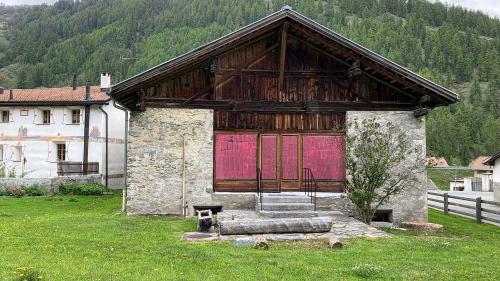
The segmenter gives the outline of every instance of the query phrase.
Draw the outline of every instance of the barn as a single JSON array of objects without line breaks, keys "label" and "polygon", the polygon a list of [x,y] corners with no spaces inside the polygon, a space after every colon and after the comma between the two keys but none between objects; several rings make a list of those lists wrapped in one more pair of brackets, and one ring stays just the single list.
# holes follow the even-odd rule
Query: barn
[{"label": "barn", "polygon": [[[458,101],[456,94],[404,68],[342,36],[286,6],[280,10],[229,34],[114,85],[111,90],[111,96],[131,111],[128,139],[128,159],[126,207],[128,214],[194,214],[194,210],[200,206],[221,206],[226,209],[254,209],[259,193],[275,192],[286,193],[302,192],[313,181],[317,199],[315,208],[350,212],[349,203],[343,194],[346,175],[344,164],[344,135],[352,133],[345,129],[348,122],[368,118],[392,122],[407,132],[415,146],[425,151],[425,116],[433,107],[449,105]],[[395,221],[406,220],[427,221],[426,188],[426,176],[423,172],[419,177],[422,183],[420,188],[405,191],[384,207]]]}]

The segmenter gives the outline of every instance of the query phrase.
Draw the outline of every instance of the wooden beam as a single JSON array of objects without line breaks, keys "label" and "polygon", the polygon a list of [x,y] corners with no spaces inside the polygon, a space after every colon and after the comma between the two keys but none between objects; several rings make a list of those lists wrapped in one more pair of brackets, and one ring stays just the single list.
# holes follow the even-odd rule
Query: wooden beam
[{"label": "wooden beam", "polygon": [[278,47],[278,44],[274,44],[268,48],[258,57],[252,61],[249,62],[239,68],[235,69],[229,73],[228,74],[224,74],[224,76],[220,82],[217,82],[215,88],[223,86],[233,80],[236,75],[242,70],[240,69],[245,69],[261,61],[266,58],[266,56],[276,48]]},{"label": "wooden beam", "polygon": [[430,111],[429,109],[425,108],[418,108],[414,110],[414,115],[416,118],[427,115]]},{"label": "wooden beam", "polygon": [[184,99],[145,97],[145,102],[146,106],[157,107],[190,108],[208,108],[225,111],[248,112],[287,112],[291,113],[298,112],[315,112],[345,110],[413,110],[417,107],[412,103],[396,102],[372,102],[368,105],[366,102],[358,101],[341,101],[327,102],[321,101],[299,102],[253,101],[209,100],[194,100],[186,105]]},{"label": "wooden beam", "polygon": [[209,86],[208,89],[203,90],[197,93],[196,93],[182,103],[182,104],[186,104],[190,102],[206,95],[210,94],[211,90],[212,90],[212,86]]},{"label": "wooden beam", "polygon": [[284,89],[284,78],[285,64],[286,54],[287,36],[287,32],[289,27],[289,23],[285,21],[282,28],[281,37],[280,47],[279,58],[279,65],[278,70],[279,68],[278,85],[278,92],[282,92]]}]

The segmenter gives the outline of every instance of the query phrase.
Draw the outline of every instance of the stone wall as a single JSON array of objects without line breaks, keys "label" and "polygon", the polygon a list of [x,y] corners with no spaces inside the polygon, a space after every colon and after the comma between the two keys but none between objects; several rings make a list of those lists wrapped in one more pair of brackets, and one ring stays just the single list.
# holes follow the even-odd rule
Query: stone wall
[{"label": "stone wall", "polygon": [[65,176],[50,178],[0,178],[0,189],[25,186],[26,187],[33,186],[35,185],[48,191],[52,193],[57,193],[61,183],[101,183],[102,179],[102,175],[96,174],[97,175],[75,176]]},{"label": "stone wall", "polygon": [[[135,112],[131,115],[129,136],[127,214],[165,214],[182,215],[183,160],[182,162],[183,140],[182,136],[185,135],[185,182],[187,214],[194,215],[193,205],[221,204],[225,209],[255,209],[255,193],[213,193],[213,111],[204,109],[169,109],[149,108],[144,112]],[[423,184],[415,189],[406,191],[394,198],[390,204],[381,209],[392,209],[394,221],[408,220],[427,221],[426,188],[426,174],[418,175]],[[412,112],[348,112],[347,121],[359,120],[374,117],[381,121],[390,121],[399,126],[407,133],[415,145],[421,147],[425,152],[425,122],[423,118],[418,119],[414,117]],[[353,214],[352,205],[345,196],[334,195],[318,197],[318,209],[342,211],[347,214]]]},{"label": "stone wall", "polygon": [[[423,163],[422,168],[423,172],[417,175],[420,184],[415,188],[404,190],[403,192],[393,197],[390,203],[380,208],[382,210],[392,210],[393,214],[393,221],[396,223],[406,220],[423,222],[427,221],[427,177]],[[405,132],[415,147],[419,147],[425,156],[426,145],[425,124],[425,118],[415,118],[412,111],[356,111],[354,112],[348,112],[346,120],[348,123],[356,120],[360,121],[369,118],[374,118],[382,123],[386,122],[390,122],[397,126]],[[357,133],[348,130],[348,134]]]},{"label": "stone wall", "polygon": [[185,137],[185,196],[189,211],[192,215],[192,206],[198,204],[207,204],[211,202],[213,155],[213,110],[185,109],[169,109],[149,108],[143,112],[133,112],[130,119],[130,123],[128,155],[128,173],[127,214],[171,214],[178,215],[182,214],[183,162],[183,134]]}]

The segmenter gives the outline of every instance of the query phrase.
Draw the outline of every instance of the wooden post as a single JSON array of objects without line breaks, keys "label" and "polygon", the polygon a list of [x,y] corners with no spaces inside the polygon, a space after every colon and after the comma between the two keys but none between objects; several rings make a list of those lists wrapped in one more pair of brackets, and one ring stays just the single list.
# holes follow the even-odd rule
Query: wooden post
[{"label": "wooden post", "polygon": [[448,214],[448,193],[444,193],[443,198],[443,204],[444,204],[443,208],[444,214]]},{"label": "wooden post", "polygon": [[482,212],[481,208],[482,208],[481,204],[482,202],[481,197],[477,197],[476,200],[476,221],[477,223],[481,223],[482,219]]},{"label": "wooden post", "polygon": [[284,73],[285,67],[286,49],[287,31],[289,26],[289,22],[284,22],[281,34],[280,42],[279,63],[279,67],[278,88],[278,93],[282,92],[284,87]]}]

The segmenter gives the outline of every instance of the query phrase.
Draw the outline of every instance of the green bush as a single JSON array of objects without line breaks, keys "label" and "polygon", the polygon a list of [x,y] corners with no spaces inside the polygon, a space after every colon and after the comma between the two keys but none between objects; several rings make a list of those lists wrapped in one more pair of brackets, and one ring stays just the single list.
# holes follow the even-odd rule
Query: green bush
[{"label": "green bush", "polygon": [[22,187],[7,187],[3,192],[3,196],[21,197],[25,195],[26,192],[25,191]]},{"label": "green bush", "polygon": [[40,186],[34,185],[26,188],[24,188],[24,190],[26,195],[33,196],[42,196],[47,195],[47,191],[45,189],[38,187]]},{"label": "green bush", "polygon": [[59,185],[59,192],[63,194],[84,195],[101,195],[106,192],[108,191],[104,185],[92,183],[78,184],[65,184],[63,183]]},{"label": "green bush", "polygon": [[0,189],[0,196],[10,196],[14,197],[33,196],[42,196],[47,194],[46,190],[36,185],[32,185],[34,186],[24,187],[9,187],[4,189]]}]

